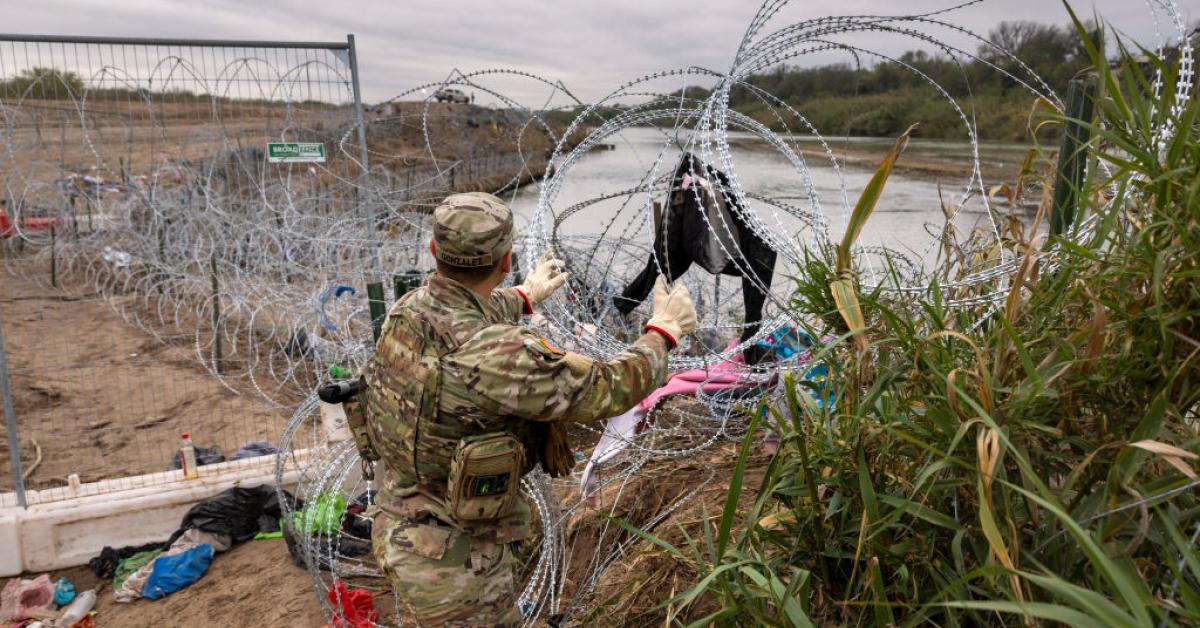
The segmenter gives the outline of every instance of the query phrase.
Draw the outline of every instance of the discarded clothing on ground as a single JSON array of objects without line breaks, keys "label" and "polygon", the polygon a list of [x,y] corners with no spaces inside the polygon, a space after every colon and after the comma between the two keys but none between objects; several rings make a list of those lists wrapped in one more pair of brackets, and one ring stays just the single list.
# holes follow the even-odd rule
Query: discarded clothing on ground
[{"label": "discarded clothing on ground", "polygon": [[340,579],[335,581],[333,585],[328,592],[328,597],[334,609],[330,624],[335,627],[358,628],[372,628],[379,617],[378,611],[374,608],[372,595],[368,591],[360,589],[348,590]]},{"label": "discarded clothing on ground", "polygon": [[[214,446],[209,448],[201,447],[195,447],[194,450],[197,466],[201,466],[223,462],[226,460],[222,450],[219,446]],[[180,455],[178,450],[170,463],[169,470],[177,470],[181,469]]]},{"label": "discarded clothing on ground", "polygon": [[[113,585],[114,591],[120,590],[127,579],[143,567],[149,564],[163,552],[158,549],[138,553],[120,561],[115,572],[113,580]],[[140,593],[140,586],[138,590]]]},{"label": "discarded clothing on ground", "polygon": [[178,554],[161,556],[154,561],[153,568],[143,590],[143,597],[154,600],[162,598],[191,584],[203,576],[211,563],[214,553],[213,546],[206,544],[201,544]]},{"label": "discarded clothing on ground", "polygon": [[374,489],[370,489],[359,494],[355,499],[348,507],[348,512],[355,512],[354,508],[359,505],[364,509],[375,503],[375,498],[377,491]]},{"label": "discarded clothing on ground", "polygon": [[276,454],[279,450],[269,442],[264,440],[256,440],[248,442],[237,450],[229,459],[233,461]]},{"label": "discarded clothing on ground", "polygon": [[374,503],[376,490],[372,489],[359,494],[347,507],[341,523],[342,533],[339,538],[338,549],[343,556],[358,556],[370,552],[373,524],[373,519],[367,511]]},{"label": "discarded clothing on ground", "polygon": [[161,550],[169,545],[163,541],[136,546],[127,546],[119,548],[104,547],[99,555],[89,560],[88,564],[93,574],[102,579],[112,579],[121,560],[142,552],[153,550]]},{"label": "discarded clothing on ground", "polygon": [[50,610],[54,596],[54,585],[48,575],[44,574],[31,580],[16,578],[10,579],[0,594],[0,621],[7,622],[21,622],[27,619],[42,619]]},{"label": "discarded clothing on ground", "polygon": [[[594,475],[595,467],[608,461],[628,447],[634,437],[648,426],[652,420],[651,411],[666,397],[678,395],[694,395],[701,390],[707,393],[736,389],[756,391],[761,382],[757,378],[747,377],[744,356],[740,353],[707,369],[694,369],[671,374],[665,383],[624,414],[609,419],[600,440],[594,449],[581,477],[581,497],[590,503],[594,501],[598,488]],[[730,351],[737,343],[733,341],[725,348]]]},{"label": "discarded clothing on ground", "polygon": [[[664,384],[626,413],[610,419],[581,476],[581,497],[592,504],[599,488],[594,474],[596,467],[607,462],[628,447],[634,437],[643,431],[653,420],[653,411],[664,398],[677,395],[694,395],[702,392],[713,397],[718,403],[728,403],[763,393],[764,381],[746,370],[746,361],[743,354],[736,355],[707,369],[695,369],[672,374]],[[760,354],[770,355],[779,360],[788,360],[797,365],[807,365],[811,359],[811,349],[815,344],[811,336],[791,326],[783,326],[756,343]],[[825,377],[827,366],[819,364],[807,369],[803,379],[812,380]],[[737,343],[731,341],[724,351],[730,351]],[[819,404],[823,399],[817,398]]]},{"label": "discarded clothing on ground", "polygon": [[[212,533],[193,528],[184,531],[165,552],[158,556],[151,557],[150,560],[131,573],[119,584],[114,583],[114,599],[119,602],[130,602],[145,596],[146,591],[159,560],[183,554],[201,546],[209,547],[215,553],[228,550],[232,544],[228,536]],[[160,589],[166,590],[160,583]],[[167,590],[163,595],[172,592]]]},{"label": "discarded clothing on ground", "polygon": [[171,537],[164,552],[127,575],[124,581],[114,584],[114,599],[125,602],[144,597],[155,599],[171,593],[193,582],[204,574],[215,553],[228,550],[232,545],[252,539],[259,533],[278,530],[281,510],[276,490],[271,486],[230,488],[194,506],[185,514],[178,529]]},{"label": "discarded clothing on ground", "polygon": [[770,350],[774,354],[774,358],[778,360],[789,360],[806,351],[811,351],[816,343],[812,336],[805,332],[790,325],[784,325],[762,339],[756,342],[756,344]]},{"label": "discarded clothing on ground", "polygon": [[[300,567],[306,567],[307,564],[305,555],[307,546],[305,542],[297,540],[295,531],[292,526],[284,524],[282,528],[286,546],[290,556],[294,565]],[[319,565],[319,568],[328,571],[329,569],[328,564]]]},{"label": "discarded clothing on ground", "polygon": [[595,500],[599,486],[594,474],[596,467],[605,463],[629,446],[638,431],[647,412],[636,405],[625,413],[609,419],[606,424],[604,431],[581,475],[580,484],[581,498],[591,506],[595,506]]},{"label": "discarded clothing on ground", "polygon": [[131,602],[141,598],[145,584],[153,568],[153,563],[157,556],[155,556],[149,561],[142,565],[135,571],[129,574],[124,578],[119,586],[114,586],[113,595],[116,602]]},{"label": "discarded clothing on ground", "polygon": [[61,577],[55,583],[53,594],[53,603],[57,606],[61,607],[71,602],[76,597],[75,589],[72,583],[65,577]]},{"label": "discarded clothing on ground", "polygon": [[[347,513],[344,517],[342,523],[342,536],[348,536],[353,539],[364,540],[368,541],[367,546],[367,550],[369,551],[373,525],[373,520],[360,514],[353,514]],[[359,555],[357,554],[347,554],[350,555]]]},{"label": "discarded clothing on ground", "polygon": [[[365,513],[370,503],[374,501],[374,490],[360,494],[349,506],[340,494],[329,495],[323,494],[307,504],[297,502],[292,524],[284,526],[284,537],[294,564],[306,568],[306,542],[297,542],[297,537],[306,537],[320,534],[330,538],[321,540],[322,548],[330,548],[333,555],[342,558],[356,557],[370,553],[373,520]],[[316,556],[318,569],[332,571],[328,553],[323,551]]]},{"label": "discarded clothing on ground", "polygon": [[193,528],[226,536],[236,545],[251,539],[260,532],[271,532],[279,529],[279,520],[282,514],[276,490],[273,486],[264,485],[253,487],[232,487],[203,502],[194,506],[185,514],[179,530],[170,538],[172,543],[188,529]]},{"label": "discarded clothing on ground", "polygon": [[[736,354],[729,359],[714,365],[707,369],[692,369],[671,374],[663,385],[654,391],[637,405],[641,410],[648,413],[664,398],[677,395],[695,395],[698,391],[713,392],[726,389],[754,387],[759,384],[758,380],[746,377],[746,363],[742,354]],[[736,346],[736,342],[731,342],[726,348],[726,352]]]}]

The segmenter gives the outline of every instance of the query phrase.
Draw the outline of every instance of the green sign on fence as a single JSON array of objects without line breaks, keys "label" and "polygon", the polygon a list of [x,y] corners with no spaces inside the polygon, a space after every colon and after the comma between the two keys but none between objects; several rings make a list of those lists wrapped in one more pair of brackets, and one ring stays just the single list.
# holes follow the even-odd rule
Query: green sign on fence
[{"label": "green sign on fence", "polygon": [[293,162],[325,162],[325,148],[323,143],[267,143],[267,150],[268,161],[272,163]]}]

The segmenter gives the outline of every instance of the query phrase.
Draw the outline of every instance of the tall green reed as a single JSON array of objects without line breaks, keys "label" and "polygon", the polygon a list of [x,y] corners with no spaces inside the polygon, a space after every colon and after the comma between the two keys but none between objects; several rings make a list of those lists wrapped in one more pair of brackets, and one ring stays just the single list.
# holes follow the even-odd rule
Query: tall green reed
[{"label": "tall green reed", "polygon": [[[1197,419],[1200,385],[1200,109],[1195,99],[1180,113],[1170,113],[1176,69],[1143,50],[1140,55],[1165,74],[1165,85],[1156,101],[1146,77],[1147,67],[1124,49],[1112,68],[1080,25],[1080,35],[1092,52],[1098,85],[1097,120],[1081,121],[1093,130],[1093,163],[1076,217],[1097,217],[1086,238],[1054,238],[1042,248],[1016,238],[1008,244],[1021,261],[999,306],[949,310],[935,278],[924,295],[903,299],[861,291],[852,273],[852,234],[838,246],[812,251],[795,289],[794,304],[821,328],[839,334],[816,358],[844,365],[833,372],[837,403],[816,404],[796,376],[785,374],[785,402],[763,413],[781,441],[749,508],[738,508],[751,440],[760,421],[755,417],[742,444],[718,525],[677,547],[654,535],[625,527],[702,574],[695,585],[663,602],[675,623],[739,625],[1015,625],[1048,624],[1125,626],[1188,625],[1200,622],[1200,516]],[[703,598],[716,599],[718,610],[697,618],[687,611]],[[1165,146],[1156,143],[1155,132],[1170,118],[1177,132]],[[886,173],[872,183],[870,206],[881,195]],[[870,209],[851,222],[860,230]]]}]

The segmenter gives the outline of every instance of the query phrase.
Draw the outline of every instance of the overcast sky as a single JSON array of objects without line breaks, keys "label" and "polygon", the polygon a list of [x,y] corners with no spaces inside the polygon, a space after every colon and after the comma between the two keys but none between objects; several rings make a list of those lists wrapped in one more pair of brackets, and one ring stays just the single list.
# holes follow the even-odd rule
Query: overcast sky
[{"label": "overcast sky", "polygon": [[[12,33],[119,36],[307,40],[344,40],[346,33],[355,33],[366,100],[384,100],[412,86],[443,79],[452,68],[467,70],[494,68],[522,69],[563,83],[585,100],[601,97],[624,82],[661,69],[695,65],[725,71],[758,4],[751,0],[605,0],[597,3],[568,0],[364,0],[105,0],[3,0],[1,30]],[[1058,0],[986,0],[944,17],[982,35],[1000,21],[1018,19],[1065,24],[1069,18]],[[927,12],[958,4],[952,1],[840,0],[835,2],[793,1],[772,24],[776,28],[786,23],[832,14],[884,14]],[[1096,13],[1127,36],[1151,45],[1155,40],[1155,25],[1144,2],[1137,0],[1096,0],[1071,4],[1082,17]],[[877,37],[857,39],[851,42],[890,55],[917,47],[911,40]],[[534,97],[528,83],[506,83],[497,87],[523,100]],[[1179,1],[1188,24],[1200,19],[1200,1]],[[820,56],[804,63],[826,63],[837,59]]]}]

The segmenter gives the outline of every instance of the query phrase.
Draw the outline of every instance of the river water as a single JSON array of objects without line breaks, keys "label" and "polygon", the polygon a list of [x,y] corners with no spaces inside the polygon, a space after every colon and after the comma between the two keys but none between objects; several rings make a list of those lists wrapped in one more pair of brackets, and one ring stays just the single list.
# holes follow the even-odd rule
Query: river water
[{"label": "river water", "polygon": [[[560,251],[573,275],[573,298],[592,304],[594,319],[577,310],[572,315],[604,327],[601,314],[612,299],[647,262],[653,237],[651,201],[664,201],[665,192],[626,194],[592,204],[576,212],[568,211],[576,204],[636,188],[650,177],[671,175],[682,153],[663,129],[631,128],[607,140],[613,148],[592,151],[561,172],[562,183],[550,204],[547,228],[555,227]],[[836,169],[815,140],[800,140],[812,191],[805,183],[805,175],[765,141],[747,134],[730,134],[730,150],[737,178],[747,193],[806,210],[816,206],[828,225],[824,232],[806,225],[802,219],[767,202],[752,199],[749,206],[779,240],[779,255],[765,315],[770,318],[789,309],[790,279],[800,274],[796,262],[816,237],[840,240],[855,202],[894,141],[885,139],[840,138],[831,148],[841,161],[842,151],[855,158],[853,164]],[[883,246],[911,261],[914,266],[929,266],[936,237],[946,223],[939,196],[952,207],[960,207],[952,225],[961,234],[977,226],[990,229],[987,209],[975,185],[971,194],[964,194],[970,183],[972,158],[969,144],[915,139],[901,158],[945,174],[910,174],[902,169],[894,171],[858,243],[864,246]],[[703,329],[726,329],[744,319],[740,278],[712,276],[694,267],[683,277],[696,299]],[[980,145],[981,160],[994,172],[1016,173],[1028,147],[1014,144]],[[535,211],[544,182],[513,191],[505,200],[513,207],[519,227],[526,227]],[[882,265],[860,256],[860,270],[881,269]],[[707,350],[717,349],[726,336],[720,337]]]},{"label": "river water", "polygon": [[[945,221],[938,195],[947,203],[961,208],[953,224],[961,230],[986,223],[986,209],[977,189],[963,201],[968,184],[972,152],[967,142],[913,139],[901,159],[960,169],[962,173],[911,175],[902,170],[894,171],[859,243],[868,246],[884,246],[922,257]],[[829,238],[840,239],[854,203],[893,141],[879,138],[839,138],[828,140],[839,161],[845,150],[862,162],[835,169],[828,158],[810,153],[804,156],[813,189],[810,196],[802,173],[768,143],[747,133],[730,133],[730,147],[737,178],[747,192],[779,200],[804,209],[813,209],[813,197],[828,223]],[[681,152],[669,142],[668,130],[635,127],[609,139],[612,150],[595,150],[582,157],[565,173],[564,182],[550,207],[558,217],[576,203],[636,187],[657,166],[657,175],[670,174]],[[631,199],[625,197],[597,203],[561,220],[558,233],[569,235],[620,237],[649,243],[647,199],[643,193]],[[752,201],[750,205],[773,231],[794,241],[811,234],[798,219],[765,203]],[[995,170],[999,166],[1014,176],[1027,149],[1023,144],[980,144],[980,159]],[[509,200],[520,223],[526,223],[538,204],[539,183],[518,190]],[[823,150],[816,140],[800,138],[799,142],[805,149]]]}]

